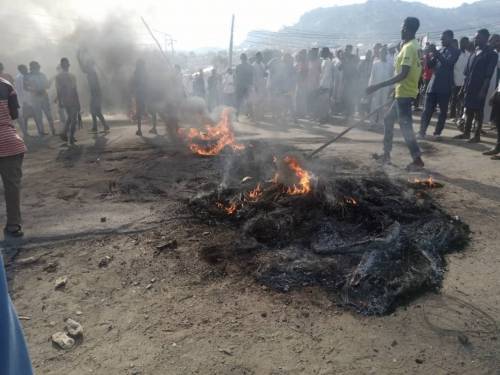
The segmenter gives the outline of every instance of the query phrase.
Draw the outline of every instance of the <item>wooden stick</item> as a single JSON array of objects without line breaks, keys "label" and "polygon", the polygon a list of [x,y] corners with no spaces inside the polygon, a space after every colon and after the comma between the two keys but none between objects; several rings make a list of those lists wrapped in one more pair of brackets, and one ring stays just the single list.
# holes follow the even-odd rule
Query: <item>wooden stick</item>
[{"label": "wooden stick", "polygon": [[163,50],[159,42],[148,25],[143,17],[141,17],[141,19],[144,25],[152,38],[155,42],[161,53],[164,58],[171,69],[171,64],[169,59]]},{"label": "wooden stick", "polygon": [[391,105],[395,99],[391,99],[391,100],[385,103],[364,117],[356,123],[343,131],[332,139],[327,142],[315,150],[307,156],[308,159],[312,158],[312,157],[320,152],[327,147],[335,142],[353,129],[358,127],[371,117],[387,106]]}]

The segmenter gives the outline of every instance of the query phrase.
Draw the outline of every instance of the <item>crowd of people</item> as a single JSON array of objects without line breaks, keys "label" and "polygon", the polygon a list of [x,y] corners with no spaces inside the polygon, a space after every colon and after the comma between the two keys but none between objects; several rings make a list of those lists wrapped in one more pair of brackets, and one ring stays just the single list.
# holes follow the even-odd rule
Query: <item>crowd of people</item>
[{"label": "crowd of people", "polygon": [[[255,120],[260,120],[265,112],[285,120],[310,119],[325,124],[334,115],[340,115],[348,121],[356,112],[361,116],[369,114],[372,127],[383,126],[386,105],[394,87],[390,85],[370,95],[365,95],[366,87],[388,80],[394,76],[397,60],[404,48],[404,41],[399,45],[386,45],[378,43],[362,57],[351,45],[333,51],[326,47],[300,50],[294,54],[276,52],[265,61],[260,51],[249,58],[245,52],[240,57],[241,62],[235,69],[229,68],[221,75],[214,68],[206,81],[202,69],[193,80],[192,94],[206,99],[210,109],[222,104],[236,107],[237,114],[243,111]],[[418,60],[411,77],[417,81],[417,92],[411,102],[411,112],[422,112],[417,138],[425,139],[432,118],[439,107],[437,123],[432,140],[443,140],[442,132],[449,117],[463,133],[456,138],[480,143],[484,123],[497,123],[498,110],[493,95],[498,87],[500,64],[498,56],[500,49],[500,36],[482,28],[472,40],[465,36],[457,40],[452,30],[444,30],[441,39],[441,49],[428,42],[424,45],[413,36],[412,42],[416,50]],[[494,156],[500,153],[500,137],[497,146],[484,154]]]}]

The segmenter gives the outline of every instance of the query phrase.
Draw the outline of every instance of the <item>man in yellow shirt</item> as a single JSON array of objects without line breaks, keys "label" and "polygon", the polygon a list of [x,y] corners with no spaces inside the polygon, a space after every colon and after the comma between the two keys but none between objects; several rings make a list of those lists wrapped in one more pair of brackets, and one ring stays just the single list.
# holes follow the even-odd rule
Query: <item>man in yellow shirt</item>
[{"label": "man in yellow shirt", "polygon": [[390,163],[390,156],[393,144],[394,128],[395,121],[399,120],[400,128],[413,160],[413,162],[408,165],[407,169],[412,170],[423,169],[424,163],[421,158],[421,152],[419,147],[413,130],[412,115],[412,103],[417,96],[418,92],[418,84],[422,69],[419,53],[420,48],[415,38],[416,33],[420,27],[420,23],[418,19],[413,17],[409,17],[404,20],[402,28],[402,36],[403,44],[400,52],[395,61],[395,76],[389,80],[369,86],[365,92],[369,95],[384,87],[395,85],[395,100],[384,120],[384,154],[382,156],[384,163]]}]

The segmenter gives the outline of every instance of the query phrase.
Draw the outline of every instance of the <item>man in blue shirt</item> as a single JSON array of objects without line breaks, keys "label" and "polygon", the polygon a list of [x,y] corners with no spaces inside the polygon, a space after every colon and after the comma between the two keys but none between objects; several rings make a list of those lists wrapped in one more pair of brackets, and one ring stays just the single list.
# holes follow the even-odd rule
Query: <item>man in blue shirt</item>
[{"label": "man in blue shirt", "polygon": [[440,112],[434,135],[439,140],[446,121],[449,103],[454,84],[454,67],[460,55],[460,51],[452,46],[454,35],[452,30],[445,30],[442,35],[441,40],[443,48],[438,52],[433,44],[429,48],[429,52],[433,55],[428,62],[428,66],[433,69],[433,75],[427,89],[425,105],[424,111],[421,118],[421,125],[419,134],[420,138],[425,138],[426,132],[437,105],[439,106]]},{"label": "man in blue shirt", "polygon": [[2,257],[0,253],[0,373],[3,375],[32,375],[33,373],[31,364],[25,341],[23,335],[22,330],[9,296],[7,284]]}]

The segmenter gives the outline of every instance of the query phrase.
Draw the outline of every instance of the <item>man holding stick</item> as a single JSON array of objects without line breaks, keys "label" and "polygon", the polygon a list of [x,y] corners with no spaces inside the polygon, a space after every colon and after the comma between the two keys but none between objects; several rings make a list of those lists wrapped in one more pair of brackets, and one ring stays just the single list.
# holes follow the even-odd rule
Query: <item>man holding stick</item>
[{"label": "man holding stick", "polygon": [[383,82],[369,86],[366,90],[367,96],[387,86],[395,85],[395,100],[384,120],[384,153],[381,158],[386,163],[390,163],[390,155],[392,150],[394,133],[394,126],[396,119],[399,120],[400,128],[413,160],[407,167],[408,170],[417,170],[424,167],[424,163],[421,157],[421,152],[413,131],[412,116],[412,103],[418,95],[418,84],[421,73],[421,66],[419,54],[419,45],[415,38],[416,33],[419,29],[420,23],[418,19],[413,17],[409,17],[404,20],[402,28],[402,36],[403,44],[400,52],[395,61],[395,67],[396,75],[392,78]]}]

